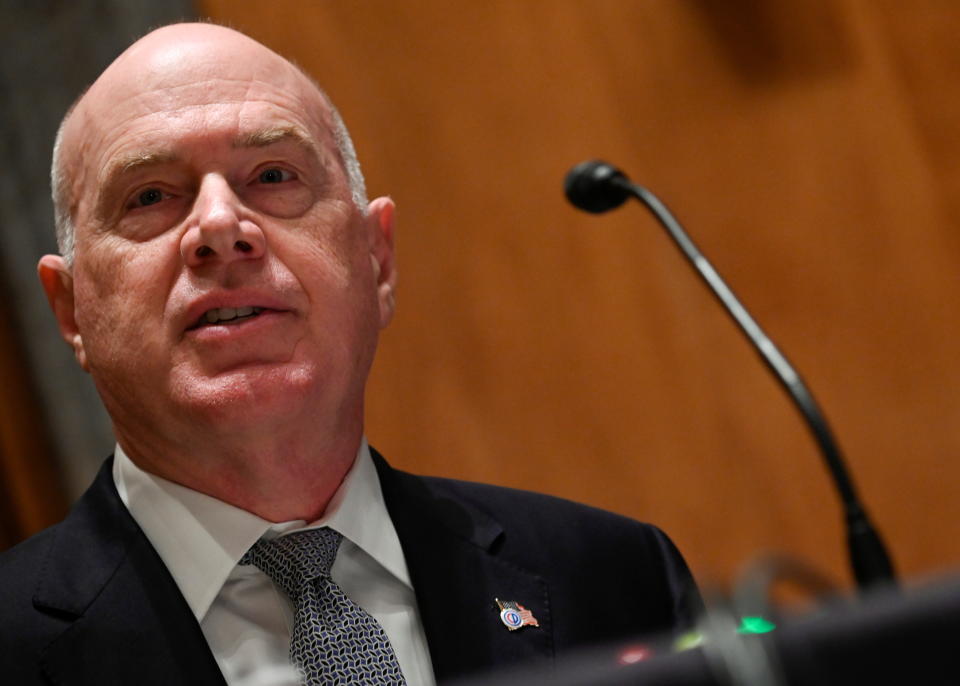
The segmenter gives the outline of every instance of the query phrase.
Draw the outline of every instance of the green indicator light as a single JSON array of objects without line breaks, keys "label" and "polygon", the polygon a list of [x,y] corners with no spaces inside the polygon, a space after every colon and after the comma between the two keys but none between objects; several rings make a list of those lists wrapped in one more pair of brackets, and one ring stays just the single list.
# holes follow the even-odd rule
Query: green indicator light
[{"label": "green indicator light", "polygon": [[678,652],[692,649],[698,647],[704,643],[704,637],[699,631],[690,631],[680,636],[674,643],[674,650]]},{"label": "green indicator light", "polygon": [[738,633],[745,634],[759,634],[768,633],[776,629],[776,625],[760,616],[747,616],[742,618],[741,622],[741,626],[737,628]]}]

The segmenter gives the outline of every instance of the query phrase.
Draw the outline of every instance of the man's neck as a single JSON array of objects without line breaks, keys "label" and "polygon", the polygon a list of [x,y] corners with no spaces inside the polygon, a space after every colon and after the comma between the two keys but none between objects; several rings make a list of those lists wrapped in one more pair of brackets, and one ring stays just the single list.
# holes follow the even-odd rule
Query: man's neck
[{"label": "man's neck", "polygon": [[138,436],[130,436],[116,427],[117,438],[124,451],[137,466],[146,471],[253,513],[264,519],[274,522],[297,520],[314,521],[321,516],[356,459],[362,437],[362,423],[355,429],[324,440],[317,436],[284,436],[280,441],[276,432],[262,432],[257,440],[210,440],[207,445],[189,449],[185,446],[167,444],[157,449],[157,444]]}]

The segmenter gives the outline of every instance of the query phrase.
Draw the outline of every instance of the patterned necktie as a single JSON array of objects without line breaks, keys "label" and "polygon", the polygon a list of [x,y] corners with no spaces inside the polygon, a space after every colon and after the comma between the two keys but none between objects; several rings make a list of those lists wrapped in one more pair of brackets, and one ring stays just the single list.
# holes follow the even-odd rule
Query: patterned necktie
[{"label": "patterned necktie", "polygon": [[243,565],[253,564],[270,577],[290,598],[296,606],[294,627],[290,650],[291,661],[300,669],[303,683],[307,686],[326,684],[349,684],[404,685],[405,681],[388,638],[379,623],[348,597],[332,579],[330,572],[343,536],[334,530],[325,527],[291,534],[271,540],[259,540],[238,562]]}]

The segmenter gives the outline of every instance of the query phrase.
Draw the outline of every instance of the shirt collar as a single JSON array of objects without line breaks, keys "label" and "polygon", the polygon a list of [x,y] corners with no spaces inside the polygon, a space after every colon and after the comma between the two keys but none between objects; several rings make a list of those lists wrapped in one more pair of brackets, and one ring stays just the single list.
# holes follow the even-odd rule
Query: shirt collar
[{"label": "shirt collar", "polygon": [[388,513],[366,439],[363,438],[353,466],[332,498],[323,516],[315,522],[296,521],[273,523],[242,509],[142,470],[127,456],[118,444],[115,450],[113,477],[120,497],[162,559],[198,621],[202,620],[240,558],[260,537],[281,535],[298,530],[328,526],[340,532],[345,539],[369,555],[406,586],[412,587],[399,539]]}]

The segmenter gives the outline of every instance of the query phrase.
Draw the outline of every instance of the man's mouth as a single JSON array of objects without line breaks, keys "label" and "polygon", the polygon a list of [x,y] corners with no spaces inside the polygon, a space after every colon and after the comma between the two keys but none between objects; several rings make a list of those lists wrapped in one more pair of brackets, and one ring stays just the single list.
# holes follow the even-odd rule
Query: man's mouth
[{"label": "man's mouth", "polygon": [[244,307],[233,308],[227,307],[210,309],[203,314],[191,328],[194,329],[204,326],[218,324],[233,324],[242,322],[256,317],[267,308],[252,306],[242,306]]}]

